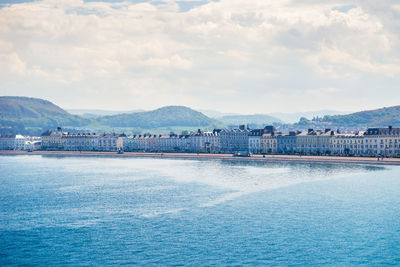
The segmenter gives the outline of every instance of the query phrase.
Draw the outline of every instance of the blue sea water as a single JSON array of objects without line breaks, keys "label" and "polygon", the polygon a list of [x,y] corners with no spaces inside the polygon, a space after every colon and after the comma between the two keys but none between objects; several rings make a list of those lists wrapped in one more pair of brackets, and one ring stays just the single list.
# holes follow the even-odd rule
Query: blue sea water
[{"label": "blue sea water", "polygon": [[387,167],[354,165],[275,163],[155,159],[82,157],[0,156],[0,265],[140,265],[192,265],[196,266],[227,265],[400,265],[400,167]]}]

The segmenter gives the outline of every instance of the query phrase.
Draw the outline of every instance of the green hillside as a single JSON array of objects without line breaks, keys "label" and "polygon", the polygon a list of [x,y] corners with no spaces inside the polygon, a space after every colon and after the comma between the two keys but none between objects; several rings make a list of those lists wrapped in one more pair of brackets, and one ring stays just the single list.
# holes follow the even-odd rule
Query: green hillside
[{"label": "green hillside", "polygon": [[58,126],[66,126],[79,127],[87,124],[91,121],[75,115],[70,114],[58,106],[46,100],[36,98],[4,96],[0,98],[0,134],[14,133],[31,134],[40,134],[43,130],[56,128]]},{"label": "green hillside", "polygon": [[272,116],[263,114],[249,115],[234,115],[224,116],[216,120],[208,117],[202,113],[183,106],[168,106],[151,111],[120,114],[98,117],[90,119],[71,114],[49,101],[35,98],[2,96],[0,100],[0,134],[13,134],[38,135],[48,129],[54,129],[58,126],[72,130],[96,131],[100,132],[121,131],[140,133],[149,132],[153,133],[175,131],[192,130],[198,128],[207,129],[218,128],[231,125],[249,124],[252,128],[261,127],[271,124],[280,124],[282,129],[296,129],[319,128],[353,128],[364,129],[368,127],[385,127],[389,125],[400,128],[400,106],[396,106],[359,112],[350,114],[319,117],[308,120],[304,118],[297,123],[293,124],[281,125],[282,121]]},{"label": "green hillside", "polygon": [[36,98],[20,97],[4,96],[0,98],[0,113],[2,117],[17,119],[26,118],[40,118],[48,116],[60,116],[69,115],[66,111],[54,104],[49,101],[41,99]]},{"label": "green hillside", "polygon": [[149,129],[161,127],[173,127],[177,126],[194,127],[206,127],[215,126],[220,123],[215,120],[211,119],[200,112],[194,110],[183,106],[167,106],[152,111],[128,113],[102,117],[97,119],[97,123],[111,127],[134,127],[146,129]]},{"label": "green hillside", "polygon": [[374,110],[370,110],[353,113],[345,115],[327,115],[321,118],[316,117],[311,120],[309,120],[302,118],[299,122],[294,124],[293,126],[301,129],[308,128],[320,128],[324,127],[333,128],[364,129],[371,127],[386,127],[391,124],[394,127],[400,127],[400,106],[394,106],[392,107],[387,107]]},{"label": "green hillside", "polygon": [[396,127],[400,126],[400,106],[394,106],[390,107],[353,113],[352,114],[344,115],[325,116],[322,118],[322,122],[327,123],[327,122],[334,125],[340,125],[348,127],[350,126],[367,127],[385,127],[389,125],[396,126]]}]

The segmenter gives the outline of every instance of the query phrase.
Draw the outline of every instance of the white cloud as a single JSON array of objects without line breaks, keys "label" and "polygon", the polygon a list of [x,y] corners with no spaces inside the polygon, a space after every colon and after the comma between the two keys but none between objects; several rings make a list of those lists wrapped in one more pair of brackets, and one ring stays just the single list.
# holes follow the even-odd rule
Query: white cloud
[{"label": "white cloud", "polygon": [[[341,92],[321,92],[319,88],[341,88],[361,93],[373,91],[372,85],[380,84],[380,91],[375,94],[384,93],[387,97],[371,97],[367,104],[376,107],[393,104],[398,92],[393,89],[400,73],[399,33],[400,23],[398,5],[387,5],[373,1],[301,1],[283,1],[233,0],[207,1],[183,13],[176,1],[170,0],[160,5],[154,5],[149,2],[136,4],[129,2],[108,3],[104,2],[84,2],[80,0],[47,0],[3,6],[0,10],[0,78],[0,93],[26,95],[48,98],[65,107],[77,107],[84,104],[88,107],[122,109],[151,108],[169,104],[182,104],[199,108],[212,108],[233,111],[239,106],[247,112],[271,112],[266,108],[282,111],[282,107],[295,110],[308,108],[307,103],[314,108],[324,108],[334,103],[337,108],[350,109],[343,104]],[[309,98],[313,89],[328,95],[329,99],[321,97],[319,107]],[[73,101],[73,96],[79,97],[80,101]],[[268,99],[276,100],[268,104]]]}]

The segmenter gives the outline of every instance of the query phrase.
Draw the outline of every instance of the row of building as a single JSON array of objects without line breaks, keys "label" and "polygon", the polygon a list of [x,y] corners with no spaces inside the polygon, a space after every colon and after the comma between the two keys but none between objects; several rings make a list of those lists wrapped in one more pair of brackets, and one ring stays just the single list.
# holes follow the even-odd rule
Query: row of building
[{"label": "row of building", "polygon": [[343,132],[327,129],[290,132],[286,134],[279,132],[272,126],[268,126],[262,129],[251,129],[241,126],[237,129],[215,129],[211,131],[199,131],[186,135],[138,135],[128,136],[121,134],[67,133],[60,128],[56,131],[47,131],[41,135],[41,142],[18,135],[14,136],[0,136],[0,150],[25,150],[32,149],[78,151],[111,151],[174,152],[209,153],[242,153],[265,154],[310,154],[376,156],[400,156],[400,128],[370,128],[365,131]]},{"label": "row of building", "polygon": [[[341,132],[337,130],[335,131],[329,129],[321,130],[308,129],[308,131],[300,132],[291,132],[285,135],[278,132],[274,132],[255,137],[249,137],[249,143],[253,139],[259,138],[260,146],[256,147],[248,146],[251,153],[293,154],[332,155],[347,155],[370,156],[387,156],[389,157],[400,156],[400,128],[393,128],[390,126],[387,128],[370,128],[365,131]],[[255,144],[259,141],[253,141]]]},{"label": "row of building", "polygon": [[75,133],[63,132],[61,128],[56,131],[47,131],[41,135],[41,150],[50,150],[81,151],[107,151],[112,152],[124,149],[123,148],[123,141],[128,137],[124,134],[106,134],[84,133]]},{"label": "row of building", "polygon": [[0,150],[31,150],[40,149],[41,146],[40,137],[30,137],[19,135],[0,135]]}]

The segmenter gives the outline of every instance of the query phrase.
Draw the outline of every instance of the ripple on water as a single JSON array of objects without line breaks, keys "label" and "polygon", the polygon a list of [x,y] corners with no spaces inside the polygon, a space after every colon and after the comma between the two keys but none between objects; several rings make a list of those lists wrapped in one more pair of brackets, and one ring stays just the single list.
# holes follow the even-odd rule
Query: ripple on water
[{"label": "ripple on water", "polygon": [[119,264],[156,265],[295,265],[320,265],[331,264],[354,265],[362,264],[371,265],[400,264],[398,254],[400,250],[400,168],[353,165],[210,161],[156,159],[76,158],[45,158],[37,156],[0,157],[0,237],[1,265],[115,265]]}]

